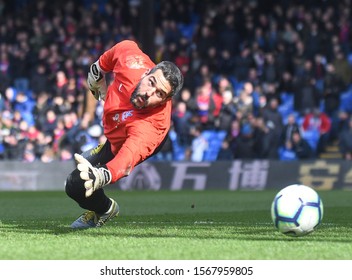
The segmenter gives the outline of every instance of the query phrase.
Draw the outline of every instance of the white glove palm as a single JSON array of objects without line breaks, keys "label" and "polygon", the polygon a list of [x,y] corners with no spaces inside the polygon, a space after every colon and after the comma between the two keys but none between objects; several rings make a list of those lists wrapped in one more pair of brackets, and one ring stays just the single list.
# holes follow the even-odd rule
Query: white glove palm
[{"label": "white glove palm", "polygon": [[96,100],[101,100],[101,99],[105,100],[105,98],[107,90],[106,80],[104,74],[105,74],[100,67],[99,62],[99,60],[98,60],[90,66],[90,71],[88,72],[87,83],[89,88]]},{"label": "white glove palm", "polygon": [[95,191],[110,183],[112,178],[111,173],[106,166],[97,168],[92,166],[93,165],[82,156],[76,153],[74,156],[77,163],[77,168],[80,172],[80,178],[85,181],[84,184],[86,190],[85,195],[87,197],[91,196],[93,193]]}]

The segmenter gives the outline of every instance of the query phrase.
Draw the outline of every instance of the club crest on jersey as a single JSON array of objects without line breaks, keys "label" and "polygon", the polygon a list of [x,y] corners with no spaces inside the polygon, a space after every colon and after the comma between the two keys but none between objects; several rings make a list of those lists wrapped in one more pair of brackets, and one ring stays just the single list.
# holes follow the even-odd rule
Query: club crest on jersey
[{"label": "club crest on jersey", "polygon": [[112,119],[114,120],[112,121],[119,122],[120,122],[119,117],[120,119],[120,114],[115,114],[115,115]]},{"label": "club crest on jersey", "polygon": [[130,55],[126,57],[126,64],[128,68],[133,69],[139,69],[146,68],[145,62],[145,58],[143,56],[139,55]]}]

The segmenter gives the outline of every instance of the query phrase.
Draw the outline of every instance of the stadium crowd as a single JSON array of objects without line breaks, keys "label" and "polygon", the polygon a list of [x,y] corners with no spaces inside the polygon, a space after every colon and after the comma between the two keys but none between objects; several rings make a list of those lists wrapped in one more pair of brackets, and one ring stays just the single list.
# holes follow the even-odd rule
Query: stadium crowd
[{"label": "stadium crowd", "polygon": [[[174,99],[173,125],[167,142],[154,160],[225,160],[258,158],[288,160],[306,159],[319,157],[329,143],[338,143],[344,159],[352,159],[352,20],[351,1],[308,0],[304,1],[270,0],[219,0],[215,1],[177,0],[154,0],[155,6],[154,14],[155,34],[154,38],[155,62],[166,60],[174,61],[184,74],[185,82],[181,93]],[[18,0],[10,1],[0,0],[0,160],[36,161],[71,160],[75,152],[81,153],[105,140],[101,126],[102,101],[96,102],[87,89],[86,80],[89,65],[105,50],[123,39],[140,41],[141,0],[126,0],[36,1]]]}]

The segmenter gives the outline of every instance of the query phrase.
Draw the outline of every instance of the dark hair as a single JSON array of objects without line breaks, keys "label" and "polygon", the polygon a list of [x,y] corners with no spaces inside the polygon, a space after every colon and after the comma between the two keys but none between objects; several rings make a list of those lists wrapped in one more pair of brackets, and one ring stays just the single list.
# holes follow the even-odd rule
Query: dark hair
[{"label": "dark hair", "polygon": [[150,71],[150,74],[153,73],[159,69],[162,70],[163,75],[170,84],[172,89],[170,95],[171,97],[175,95],[180,91],[183,86],[183,83],[184,79],[182,74],[179,68],[173,63],[169,61],[163,61],[159,63]]}]

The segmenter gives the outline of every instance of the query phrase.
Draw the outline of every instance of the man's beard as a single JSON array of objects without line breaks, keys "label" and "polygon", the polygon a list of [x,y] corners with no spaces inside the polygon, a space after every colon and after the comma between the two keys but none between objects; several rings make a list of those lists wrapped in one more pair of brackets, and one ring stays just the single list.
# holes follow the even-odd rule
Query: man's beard
[{"label": "man's beard", "polygon": [[[130,99],[131,104],[137,109],[141,109],[146,107],[148,102],[146,95],[143,95],[139,93],[140,84],[139,82],[135,89],[132,93]],[[137,103],[138,96],[139,97],[143,99],[143,101],[144,101],[142,106],[138,106]]]}]

